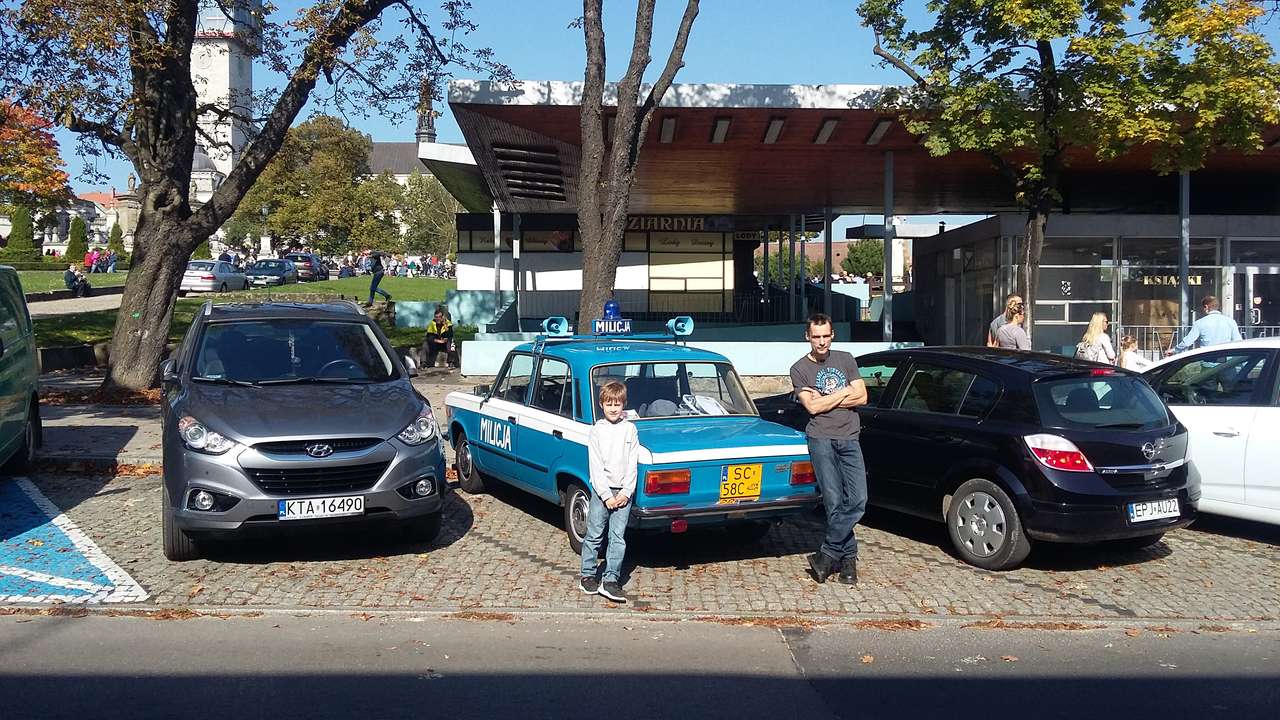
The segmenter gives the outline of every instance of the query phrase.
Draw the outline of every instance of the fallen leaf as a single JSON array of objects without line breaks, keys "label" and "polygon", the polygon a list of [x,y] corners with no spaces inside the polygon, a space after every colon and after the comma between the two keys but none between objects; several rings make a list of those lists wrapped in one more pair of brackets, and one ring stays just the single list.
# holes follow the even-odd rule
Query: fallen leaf
[{"label": "fallen leaf", "polygon": [[867,654],[861,655],[861,664],[872,664],[874,661],[874,656]]},{"label": "fallen leaf", "polygon": [[1017,656],[1009,655],[1001,655],[1001,660],[1009,663],[1018,662],[1019,658]]},{"label": "fallen leaf", "polygon": [[364,612],[352,614],[354,615],[352,616],[366,622],[374,617],[374,615],[370,613]]},{"label": "fallen leaf", "polygon": [[194,585],[188,595],[189,599],[193,598],[197,595],[201,594],[204,590],[203,584],[199,584]]},{"label": "fallen leaf", "polygon": [[1132,637],[1139,637],[1143,632],[1139,629],[1132,628],[1125,630],[1125,635]]}]

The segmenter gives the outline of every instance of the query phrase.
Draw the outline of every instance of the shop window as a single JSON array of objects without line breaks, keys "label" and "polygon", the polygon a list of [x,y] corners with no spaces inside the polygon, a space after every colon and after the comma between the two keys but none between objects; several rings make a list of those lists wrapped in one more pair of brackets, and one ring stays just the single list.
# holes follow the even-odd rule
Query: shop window
[{"label": "shop window", "polygon": [[[1129,265],[1146,266],[1170,266],[1177,268],[1179,264],[1179,255],[1180,239],[1175,238],[1122,238],[1120,242],[1123,261]],[[1190,242],[1190,265],[1218,265],[1218,242],[1216,238],[1192,238]]]},{"label": "shop window", "polygon": [[1048,237],[1045,241],[1041,259],[1041,266],[1099,266],[1112,263],[1114,259],[1114,247],[1112,238],[1074,238]]},{"label": "shop window", "polygon": [[1232,264],[1280,264],[1280,239],[1273,240],[1233,240],[1230,244],[1230,260]]}]

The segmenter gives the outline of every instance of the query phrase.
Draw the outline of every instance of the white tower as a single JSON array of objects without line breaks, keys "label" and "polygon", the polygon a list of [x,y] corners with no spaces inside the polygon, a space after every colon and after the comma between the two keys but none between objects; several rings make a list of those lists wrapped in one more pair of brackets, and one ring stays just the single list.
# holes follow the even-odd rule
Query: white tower
[{"label": "white tower", "polygon": [[[256,16],[260,14],[260,0],[234,0],[222,3],[229,9],[231,17],[212,0],[201,0],[196,36],[192,51],[192,74],[197,93],[197,104],[215,103],[244,117],[249,117],[253,86],[252,69],[253,49],[258,41]],[[200,127],[220,144],[229,143],[231,147],[208,147],[208,154],[216,168],[224,177],[230,173],[242,150],[257,129],[243,119],[225,118],[213,113],[203,113],[198,120]],[[196,141],[207,146],[212,143],[199,137]]]}]

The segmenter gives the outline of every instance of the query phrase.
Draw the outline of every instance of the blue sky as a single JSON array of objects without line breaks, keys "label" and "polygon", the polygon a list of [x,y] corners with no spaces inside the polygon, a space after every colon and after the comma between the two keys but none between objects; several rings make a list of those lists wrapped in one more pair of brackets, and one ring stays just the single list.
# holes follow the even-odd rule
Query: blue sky
[{"label": "blue sky", "polygon": [[[880,67],[871,52],[873,38],[856,16],[857,0],[703,0],[677,82],[711,82],[809,84],[841,83],[898,84],[904,79],[899,71]],[[532,80],[581,80],[585,55],[581,31],[567,27],[582,12],[581,0],[475,0],[471,17],[480,27],[465,42],[472,47],[491,46],[500,60],[510,66],[517,78]],[[607,79],[616,81],[628,61],[633,29],[635,2],[606,2],[605,30],[609,63]],[[650,76],[661,70],[684,7],[683,0],[658,0]],[[353,124],[379,141],[412,141],[415,127],[411,119],[396,125],[378,117],[353,120]],[[59,137],[76,192],[103,188],[76,177],[83,163],[72,155],[74,143],[66,132]],[[437,123],[440,142],[464,142],[461,134],[447,108]],[[123,188],[131,168],[127,163],[103,161],[101,167],[111,178],[105,185]],[[303,3],[292,0],[277,0],[287,13]],[[258,70],[254,83],[260,87],[272,78]],[[435,2],[418,2],[418,6],[435,9]],[[917,218],[922,222],[936,222],[934,218]],[[1271,31],[1273,45],[1277,42],[1275,30]]]}]

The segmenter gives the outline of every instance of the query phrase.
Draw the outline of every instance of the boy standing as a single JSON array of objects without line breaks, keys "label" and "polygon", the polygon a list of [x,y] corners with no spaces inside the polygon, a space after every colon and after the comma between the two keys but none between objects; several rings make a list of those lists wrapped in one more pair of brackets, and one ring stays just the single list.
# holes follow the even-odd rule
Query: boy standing
[{"label": "boy standing", "polygon": [[[607,384],[600,391],[600,406],[604,417],[596,421],[590,432],[588,444],[590,482],[592,493],[581,551],[581,570],[580,589],[587,594],[597,593],[614,602],[627,602],[618,583],[625,554],[625,534],[632,498],[636,489],[639,442],[635,425],[625,418],[626,386],[615,381]],[[607,524],[608,528],[608,542],[606,550],[606,566],[602,582],[597,580],[598,552]]]}]

